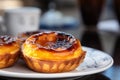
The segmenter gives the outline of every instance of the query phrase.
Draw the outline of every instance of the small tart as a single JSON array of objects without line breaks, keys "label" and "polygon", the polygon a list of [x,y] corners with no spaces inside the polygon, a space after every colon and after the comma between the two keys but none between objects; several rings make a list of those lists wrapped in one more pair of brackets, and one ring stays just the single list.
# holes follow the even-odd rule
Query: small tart
[{"label": "small tart", "polygon": [[17,38],[12,37],[5,35],[4,36],[0,36],[0,68],[3,68],[8,67],[14,65],[14,64],[17,60],[19,56],[19,52],[20,48],[19,41],[18,43]]},{"label": "small tart", "polygon": [[74,70],[83,60],[85,56],[85,51],[83,51],[79,40],[74,38],[75,37],[71,35],[63,32],[55,31],[47,31],[45,32],[39,33],[31,36],[28,38],[22,46],[23,57],[25,61],[29,68],[35,71],[40,72],[45,72],[49,73],[54,72],[64,72]]},{"label": "small tart", "polygon": [[18,38],[21,42],[21,44],[25,42],[26,39],[32,35],[46,31],[44,30],[39,30],[37,31],[29,31],[18,34]]}]

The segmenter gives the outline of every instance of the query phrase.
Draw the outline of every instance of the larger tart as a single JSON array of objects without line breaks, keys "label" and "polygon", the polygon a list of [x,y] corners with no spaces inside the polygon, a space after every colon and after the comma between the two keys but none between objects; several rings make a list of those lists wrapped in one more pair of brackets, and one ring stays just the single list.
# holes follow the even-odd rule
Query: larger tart
[{"label": "larger tart", "polygon": [[18,60],[20,47],[19,42],[18,43],[17,38],[12,37],[5,35],[4,36],[0,36],[0,68],[4,68],[9,67],[15,64],[16,61]]},{"label": "larger tart", "polygon": [[85,55],[85,51],[83,51],[79,40],[74,38],[75,37],[71,35],[63,32],[53,31],[47,31],[45,32],[39,33],[31,36],[28,38],[22,46],[23,57],[28,67],[34,71],[41,72],[50,73],[65,72],[73,70],[77,67],[83,62]]}]

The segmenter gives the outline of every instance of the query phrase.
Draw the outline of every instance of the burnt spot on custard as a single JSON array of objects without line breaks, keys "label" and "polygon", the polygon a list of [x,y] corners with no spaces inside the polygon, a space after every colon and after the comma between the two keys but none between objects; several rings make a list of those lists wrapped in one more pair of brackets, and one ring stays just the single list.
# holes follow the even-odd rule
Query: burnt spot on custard
[{"label": "burnt spot on custard", "polygon": [[45,49],[51,51],[64,51],[69,50],[70,51],[71,50],[72,52],[74,48],[74,50],[80,45],[77,44],[77,40],[75,39],[73,35],[62,32],[57,31],[53,32],[55,31],[47,31],[49,32],[44,32],[37,34],[34,35],[29,38],[26,42],[26,43],[36,45],[38,49]]},{"label": "burnt spot on custard", "polygon": [[14,43],[15,43],[17,38],[8,36],[9,35],[3,35],[5,36],[0,36],[0,46],[5,45],[10,45]]}]

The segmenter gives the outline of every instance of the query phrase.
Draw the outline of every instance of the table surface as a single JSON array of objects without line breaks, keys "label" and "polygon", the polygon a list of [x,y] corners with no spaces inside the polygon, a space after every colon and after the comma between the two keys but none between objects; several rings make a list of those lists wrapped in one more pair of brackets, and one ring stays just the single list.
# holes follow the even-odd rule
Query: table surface
[{"label": "table surface", "polygon": [[113,65],[112,67],[105,71],[101,73],[90,75],[82,77],[83,78],[75,79],[76,80],[120,80],[120,65]]}]

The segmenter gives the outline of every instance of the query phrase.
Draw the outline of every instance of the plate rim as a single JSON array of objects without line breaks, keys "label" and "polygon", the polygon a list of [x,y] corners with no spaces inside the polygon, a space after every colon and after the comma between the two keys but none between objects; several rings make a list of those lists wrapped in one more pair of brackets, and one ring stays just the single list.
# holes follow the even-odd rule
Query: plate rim
[{"label": "plate rim", "polygon": [[58,73],[39,73],[35,74],[31,73],[32,74],[21,73],[9,72],[3,71],[5,70],[0,69],[0,76],[8,77],[19,78],[37,78],[35,79],[40,78],[46,79],[51,78],[67,78],[72,77],[76,77],[80,76],[78,77],[92,74],[98,73],[104,71],[112,66],[114,62],[113,58],[108,54],[107,54],[104,52],[93,48],[82,46],[82,48],[93,49],[97,51],[99,51],[108,56],[109,56],[109,57],[111,61],[109,64],[104,67],[102,67],[97,70],[93,70],[88,72],[84,72],[80,73],[80,71],[76,72],[74,72],[74,75],[72,71],[68,72]]}]

